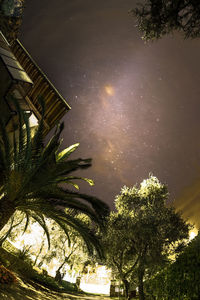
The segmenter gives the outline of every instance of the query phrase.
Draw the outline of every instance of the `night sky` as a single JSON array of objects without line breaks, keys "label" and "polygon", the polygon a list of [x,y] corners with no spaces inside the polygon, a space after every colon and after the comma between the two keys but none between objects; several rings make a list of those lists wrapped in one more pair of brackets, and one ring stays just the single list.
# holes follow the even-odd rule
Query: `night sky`
[{"label": "night sky", "polygon": [[28,0],[26,6],[20,39],[35,60],[67,101],[72,108],[64,117],[65,127],[63,134],[64,140],[63,146],[67,146],[80,141],[80,146],[73,157],[93,157],[93,166],[80,174],[95,180],[95,187],[89,187],[85,184],[81,185],[81,191],[93,194],[106,201],[113,208],[114,197],[119,193],[122,186],[132,186],[146,178],[151,171],[161,182],[167,183],[170,194],[170,201],[183,211],[184,215],[200,226],[199,216],[200,212],[200,57],[200,40],[185,40],[179,35],[169,36],[157,42],[145,44],[141,39],[133,18],[127,13],[138,1],[126,0]]}]

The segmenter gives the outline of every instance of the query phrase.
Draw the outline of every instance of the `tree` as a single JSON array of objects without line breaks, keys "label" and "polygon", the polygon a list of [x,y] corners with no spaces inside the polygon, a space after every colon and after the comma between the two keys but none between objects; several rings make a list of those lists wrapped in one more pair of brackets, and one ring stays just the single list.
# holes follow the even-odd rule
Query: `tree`
[{"label": "tree", "polygon": [[177,212],[171,207],[166,207],[166,201],[168,197],[167,189],[165,185],[161,184],[157,178],[151,175],[148,179],[143,181],[139,187],[135,186],[131,188],[126,187],[122,188],[121,192],[115,199],[116,212],[111,212],[106,224],[107,230],[106,235],[102,236],[103,243],[106,250],[106,264],[111,267],[116,277],[122,281],[125,287],[126,295],[127,299],[131,281],[135,281],[135,283],[139,288],[139,300],[145,299],[143,288],[143,282],[155,272],[160,267],[166,264],[169,260],[169,256],[179,252],[188,236],[190,226],[186,224]]},{"label": "tree", "polygon": [[200,284],[199,286],[200,278],[200,271],[199,267],[200,263],[200,235],[199,235],[191,241],[184,250],[177,258],[176,261],[171,264],[157,274],[150,280],[145,283],[145,289],[146,289],[150,299],[161,299],[165,300],[170,299],[176,300],[183,299],[200,299]]},{"label": "tree", "polygon": [[137,264],[137,258],[134,245],[131,241],[134,237],[134,224],[130,216],[126,215],[122,215],[118,213],[111,212],[109,217],[108,217],[106,225],[107,229],[106,234],[102,238],[104,247],[106,250],[106,259],[105,263],[108,267],[112,269],[112,273],[115,275],[116,279],[119,279],[123,283],[125,290],[125,295],[127,299],[128,297],[130,286],[130,279],[131,275],[135,269]]},{"label": "tree", "polygon": [[196,38],[200,37],[200,0],[146,0],[130,12],[136,17],[138,26],[143,35],[143,40],[151,40],[160,38],[165,35],[175,31],[178,31],[183,34],[185,38]]},{"label": "tree", "polygon": [[[36,222],[32,219],[30,219],[29,225],[25,233],[24,230],[25,224],[24,215],[17,212],[9,221],[2,231],[0,241],[4,242],[8,237],[9,239],[2,245],[6,248],[10,246],[10,242],[17,246],[18,250],[16,249],[15,254],[26,257],[31,258],[31,265],[50,272],[57,267],[56,274],[57,274],[56,278],[59,282],[66,273],[70,275],[80,275],[86,267],[84,266],[91,261],[91,256],[88,252],[84,241],[78,232],[70,228],[67,237],[65,232],[58,226],[56,222],[50,219],[46,220],[51,242],[51,246],[48,250],[48,244],[44,233]],[[83,214],[76,214],[75,218],[82,220],[86,226],[91,228],[92,224],[89,218]]]},{"label": "tree", "polygon": [[0,135],[1,139],[0,146],[0,231],[17,210],[24,213],[27,221],[25,227],[27,227],[31,217],[41,225],[45,231],[50,244],[49,235],[45,220],[45,216],[55,221],[64,231],[68,235],[69,228],[72,228],[80,233],[90,252],[95,247],[101,256],[102,252],[101,246],[93,230],[88,228],[82,221],[77,219],[71,212],[81,212],[88,216],[95,225],[100,226],[104,217],[108,211],[108,206],[102,201],[95,197],[71,190],[67,186],[72,185],[78,189],[78,185],[73,181],[77,179],[84,180],[93,186],[93,181],[89,179],[70,175],[74,171],[84,169],[91,166],[91,159],[80,159],[68,160],[70,154],[76,150],[78,144],[73,145],[59,153],[61,142],[60,136],[64,126],[63,123],[56,128],[55,132],[49,142],[44,146],[42,133],[43,129],[44,108],[42,106],[42,118],[36,131],[32,139],[31,135],[29,123],[27,114],[22,111],[17,102],[13,100],[15,103],[18,116],[18,134],[14,131],[11,141],[7,132],[5,123],[1,120],[0,125]]},{"label": "tree", "polygon": [[[51,247],[48,251],[47,247],[45,247],[44,242],[42,243],[43,247],[41,246],[36,257],[38,263],[38,267],[41,268],[43,264],[50,265],[54,258],[54,265],[57,260],[57,268],[56,273],[58,277],[62,278],[62,274],[66,273],[66,265],[68,266],[68,270],[73,270],[78,273],[83,268],[85,263],[88,259],[87,247],[86,247],[84,242],[80,235],[76,231],[72,230],[69,233],[69,237],[67,237],[63,230],[57,226],[55,222],[49,220],[49,226],[51,229],[49,230],[51,239],[52,240]],[[83,214],[75,216],[76,218],[81,219],[87,226],[91,226],[90,222],[86,218]],[[38,251],[31,249],[34,255]]]},{"label": "tree", "polygon": [[[19,214],[16,212],[10,219],[9,221],[0,233],[0,245],[1,247],[8,237],[12,237],[13,233],[13,231],[15,231],[16,226],[19,231],[20,229],[20,227],[23,226],[23,230],[25,225],[24,222],[24,214]],[[16,235],[16,232],[13,234]]]}]

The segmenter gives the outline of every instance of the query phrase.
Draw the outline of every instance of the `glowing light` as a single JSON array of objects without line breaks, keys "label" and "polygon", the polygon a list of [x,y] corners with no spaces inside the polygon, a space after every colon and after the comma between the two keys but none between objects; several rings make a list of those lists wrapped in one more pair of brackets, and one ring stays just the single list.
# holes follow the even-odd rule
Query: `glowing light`
[{"label": "glowing light", "polygon": [[106,285],[98,284],[90,284],[82,282],[81,281],[80,288],[80,289],[84,291],[85,292],[87,292],[95,294],[100,294],[109,295],[110,293],[110,283]]},{"label": "glowing light", "polygon": [[30,127],[33,127],[38,126],[38,120],[33,113],[32,113],[30,117],[29,118]]},{"label": "glowing light", "polygon": [[97,264],[96,266],[95,273],[88,273],[87,275],[83,276],[80,283],[80,287],[83,291],[92,293],[97,294],[102,294],[109,295],[110,293],[110,284],[111,270],[109,270],[104,266],[100,266]]},{"label": "glowing light", "polygon": [[111,85],[107,85],[106,87],[105,85],[105,89],[106,93],[110,96],[113,96],[115,92],[113,87]]},{"label": "glowing light", "polygon": [[191,240],[197,236],[197,234],[196,230],[192,230],[194,231],[191,231],[189,235],[189,239]]},{"label": "glowing light", "polygon": [[43,239],[43,237],[44,233],[42,228],[37,223],[33,223],[35,224],[32,224],[31,231],[30,233],[24,233],[23,235],[19,236],[17,241],[16,242],[12,242],[8,239],[10,243],[12,243],[15,247],[19,249],[23,249],[23,246],[29,246],[36,245],[40,245]]}]

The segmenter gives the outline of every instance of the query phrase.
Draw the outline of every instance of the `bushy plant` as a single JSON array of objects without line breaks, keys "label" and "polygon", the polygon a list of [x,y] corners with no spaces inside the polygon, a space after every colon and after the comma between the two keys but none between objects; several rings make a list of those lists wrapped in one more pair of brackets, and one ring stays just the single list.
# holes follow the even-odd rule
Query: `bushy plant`
[{"label": "bushy plant", "polygon": [[56,282],[54,278],[50,276],[45,274],[39,273],[36,271],[32,274],[31,279],[32,280],[52,290],[59,291],[77,291],[77,288],[75,284],[62,280],[62,282],[60,283]]},{"label": "bushy plant", "polygon": [[75,291],[78,291],[78,289],[76,285],[76,284],[63,280],[62,280],[61,284],[64,289],[64,290],[69,291],[73,291],[71,292]]},{"label": "bushy plant", "polygon": [[53,277],[46,275],[41,274],[43,273],[39,273],[36,271],[35,270],[30,279],[50,289],[57,291],[61,290],[62,288],[55,280]]},{"label": "bushy plant", "polygon": [[26,248],[25,246],[23,249],[18,249],[16,255],[17,257],[25,262],[30,265],[32,265],[33,261],[32,262],[31,256],[29,252],[30,247]]},{"label": "bushy plant", "polygon": [[163,300],[178,300],[182,299],[187,300],[200,300],[200,284],[199,286],[200,279],[200,233],[195,239],[191,241],[182,254],[178,257],[176,261],[154,277],[153,279],[145,282],[145,286],[146,292],[149,295],[150,299]]},{"label": "bushy plant", "polygon": [[16,277],[13,273],[3,266],[1,264],[0,269],[0,283],[3,284],[11,284],[17,282],[17,278]]}]

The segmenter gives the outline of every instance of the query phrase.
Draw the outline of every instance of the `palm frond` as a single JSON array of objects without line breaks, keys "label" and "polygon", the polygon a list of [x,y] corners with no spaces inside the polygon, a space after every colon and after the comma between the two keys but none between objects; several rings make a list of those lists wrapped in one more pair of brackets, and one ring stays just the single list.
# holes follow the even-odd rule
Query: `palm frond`
[{"label": "palm frond", "polygon": [[58,149],[58,148],[60,145],[60,135],[64,127],[64,123],[62,123],[57,125],[55,132],[53,136],[45,147],[42,153],[42,159],[44,162],[48,159],[52,157],[53,154],[54,162],[56,158],[55,154]]},{"label": "palm frond", "polygon": [[61,162],[60,162],[57,164],[56,165],[54,170],[53,170],[57,176],[65,176],[79,169],[85,169],[91,167],[92,163],[92,159],[84,159],[78,158],[80,159],[69,160]]},{"label": "palm frond", "polygon": [[18,157],[19,157],[18,154],[19,154],[18,147],[16,139],[16,134],[14,130],[13,135],[13,159],[14,169],[16,170],[18,167],[18,160],[19,162]]},{"label": "palm frond", "polygon": [[41,119],[38,126],[36,131],[32,140],[32,149],[33,147],[32,154],[32,158],[35,158],[36,161],[38,157],[39,159],[40,157],[41,151],[43,150],[44,146],[43,139],[44,121],[45,110],[45,106],[44,102],[43,97],[38,97],[38,102],[40,103],[41,109]]},{"label": "palm frond", "polygon": [[23,234],[26,232],[26,231],[30,222],[30,217],[27,211],[24,211],[26,217],[26,221],[23,231],[22,235]]},{"label": "palm frond", "polygon": [[78,184],[74,183],[74,180],[81,180],[93,185],[93,181],[87,178],[76,176],[72,176],[71,173],[78,170],[85,169],[91,166],[91,159],[69,159],[70,155],[76,150],[79,144],[75,144],[60,152],[59,148],[61,144],[61,140],[60,136],[64,126],[63,122],[57,126],[55,131],[50,141],[44,146],[43,140],[44,118],[44,103],[41,99],[42,114],[42,118],[33,138],[31,138],[31,130],[27,116],[16,102],[15,103],[19,121],[18,127],[19,135],[13,133],[13,146],[12,150],[5,128],[5,124],[0,121],[0,132],[2,141],[0,144],[0,170],[2,177],[0,180],[0,189],[4,196],[1,198],[1,202],[7,201],[8,196],[12,207],[25,213],[26,219],[26,223],[24,229],[26,231],[31,217],[42,226],[47,237],[48,243],[50,248],[50,239],[47,225],[45,221],[45,217],[54,219],[65,232],[69,241],[69,236],[68,232],[70,227],[80,233],[84,240],[89,251],[93,251],[95,247],[97,251],[102,256],[101,246],[93,230],[83,223],[74,216],[71,211],[82,213],[90,218],[91,222],[102,228],[104,217],[108,214],[109,208],[104,202],[93,196],[91,196],[65,188],[66,184],[72,184],[78,189]]},{"label": "palm frond", "polygon": [[[109,206],[96,197],[73,191],[59,187],[53,186],[52,189],[45,189],[32,193],[31,201],[30,205],[34,203],[32,199],[33,198],[35,199],[35,203],[41,203],[39,199],[43,199],[43,205],[48,202],[52,207],[58,205],[64,208],[68,208],[78,210],[76,211],[82,212],[90,217],[93,221],[101,224],[104,217],[108,215],[109,211]],[[27,200],[26,205],[29,205],[29,202]]]},{"label": "palm frond", "polygon": [[54,213],[50,212],[49,217],[55,221],[64,231],[64,226],[68,226],[74,229],[83,239],[87,247],[89,253],[93,255],[94,250],[96,250],[100,258],[103,258],[104,254],[103,255],[103,250],[100,242],[98,238],[92,229],[88,227],[85,223],[78,219],[68,214],[61,210],[57,211],[54,211]]},{"label": "palm frond", "polygon": [[18,153],[19,157],[18,158],[19,160],[18,165],[22,168],[24,167],[20,165],[23,164],[24,152],[24,150],[26,146],[26,142],[24,130],[24,112],[21,110],[17,100],[16,100],[13,96],[11,100],[14,102],[17,111],[18,117],[18,123],[19,121],[18,128],[19,135],[18,142]]},{"label": "palm frond", "polygon": [[48,247],[50,250],[50,236],[48,228],[46,224],[45,219],[42,213],[41,213],[37,211],[37,213],[36,213],[32,211],[29,212],[29,213],[32,218],[42,227],[46,235],[48,243]]},{"label": "palm frond", "polygon": [[31,130],[29,124],[29,120],[25,113],[24,115],[24,119],[26,132],[26,143],[25,154],[24,163],[24,167],[27,167],[29,165],[32,152],[31,134]]},{"label": "palm frond", "polygon": [[65,182],[70,183],[68,182],[74,183],[70,181],[73,180],[81,180],[87,182],[90,186],[94,186],[94,181],[91,179],[83,177],[73,176],[70,176],[66,177],[59,177],[55,180],[60,183],[63,182]]},{"label": "palm frond", "polygon": [[77,144],[74,144],[65,149],[61,152],[56,155],[56,158],[57,162],[65,161],[71,154],[72,153],[77,149],[80,144],[79,143],[75,143]]}]

